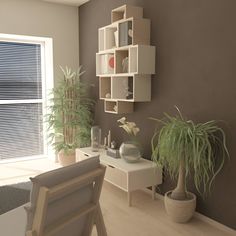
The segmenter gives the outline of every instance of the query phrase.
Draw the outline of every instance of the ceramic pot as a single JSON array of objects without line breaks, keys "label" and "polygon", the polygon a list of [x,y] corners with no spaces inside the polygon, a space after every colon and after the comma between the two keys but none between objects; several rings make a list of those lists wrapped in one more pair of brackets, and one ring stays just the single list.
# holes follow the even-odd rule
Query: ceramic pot
[{"label": "ceramic pot", "polygon": [[170,198],[172,191],[170,191],[166,193],[164,198],[165,208],[168,215],[174,222],[181,223],[185,223],[189,221],[192,217],[195,211],[196,207],[196,195],[192,193],[188,192],[187,193],[188,199],[186,200],[177,200]]}]

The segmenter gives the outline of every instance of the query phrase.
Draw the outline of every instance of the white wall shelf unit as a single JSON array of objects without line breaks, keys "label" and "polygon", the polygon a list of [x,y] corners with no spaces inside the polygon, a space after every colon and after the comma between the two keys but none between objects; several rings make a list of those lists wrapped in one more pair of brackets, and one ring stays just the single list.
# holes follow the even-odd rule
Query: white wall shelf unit
[{"label": "white wall shelf unit", "polygon": [[111,24],[98,29],[98,47],[99,51],[96,55],[96,74],[99,78],[99,98],[104,100],[104,108],[105,112],[116,114],[129,113],[133,112],[134,106],[133,102],[144,102],[151,101],[151,75],[155,73],[155,46],[150,46],[150,19],[143,19],[143,9],[139,7],[125,5],[113,10],[111,14],[112,22]]}]

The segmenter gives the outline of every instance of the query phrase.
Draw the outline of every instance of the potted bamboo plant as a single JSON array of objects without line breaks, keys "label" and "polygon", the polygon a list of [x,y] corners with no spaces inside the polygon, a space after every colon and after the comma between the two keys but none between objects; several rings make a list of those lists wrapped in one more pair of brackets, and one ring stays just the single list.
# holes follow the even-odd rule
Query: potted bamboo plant
[{"label": "potted bamboo plant", "polygon": [[90,132],[92,121],[92,107],[94,103],[92,99],[88,98],[88,86],[82,82],[80,78],[83,73],[81,70],[81,66],[77,71],[73,71],[66,67],[65,69],[61,68],[63,75],[63,79],[60,81],[58,86],[52,90],[52,97],[50,100],[50,104],[51,104],[48,108],[48,113],[46,117],[46,121],[48,125],[49,141],[52,145],[58,155],[59,162],[64,166],[71,164],[75,161],[75,148],[89,145],[90,139]]},{"label": "potted bamboo plant", "polygon": [[[165,116],[162,120],[150,118],[162,125],[161,129],[156,129],[151,142],[152,144],[152,157],[153,161],[164,168],[172,178],[177,178],[177,185],[175,189],[166,193],[164,200],[167,213],[174,222],[184,223],[191,219],[195,211],[196,205],[196,198],[195,194],[188,192],[186,186],[186,179],[191,173],[193,176],[194,184],[198,192],[204,197],[210,190],[213,181],[222,168],[226,157],[230,157],[226,146],[225,133],[221,128],[217,126],[217,122],[213,120],[208,122],[195,124],[193,121],[184,119],[177,107],[178,115],[173,117],[167,114]],[[216,162],[216,153],[218,158]]]}]

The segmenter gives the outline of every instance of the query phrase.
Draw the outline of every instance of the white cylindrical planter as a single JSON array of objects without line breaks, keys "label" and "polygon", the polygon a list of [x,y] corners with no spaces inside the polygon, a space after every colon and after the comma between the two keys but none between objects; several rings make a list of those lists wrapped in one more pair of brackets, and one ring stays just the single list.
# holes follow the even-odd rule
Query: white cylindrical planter
[{"label": "white cylindrical planter", "polygon": [[196,207],[196,195],[192,193],[188,192],[187,194],[189,199],[185,200],[177,200],[170,198],[171,192],[173,191],[170,191],[165,194],[164,203],[165,201],[165,208],[169,217],[175,222],[180,223],[185,223],[191,219],[195,211]]}]

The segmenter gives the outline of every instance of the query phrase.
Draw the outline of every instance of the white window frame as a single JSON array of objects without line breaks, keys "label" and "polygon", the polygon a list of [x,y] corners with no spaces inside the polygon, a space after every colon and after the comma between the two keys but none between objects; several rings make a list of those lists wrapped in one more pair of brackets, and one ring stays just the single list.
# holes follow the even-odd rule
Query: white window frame
[{"label": "white window frame", "polygon": [[[37,44],[41,45],[41,61],[42,83],[42,99],[43,115],[47,113],[47,108],[49,104],[48,98],[49,92],[53,89],[54,85],[54,79],[53,81],[54,76],[53,71],[53,42],[52,38],[45,37],[27,36],[23,35],[3,34],[0,33],[0,42],[7,42],[22,43]],[[7,160],[1,160],[0,163],[6,163],[26,160],[30,160],[40,158],[46,158],[55,159],[55,153],[51,145],[50,146],[47,142],[46,124],[43,121],[44,145],[44,155],[30,157],[14,158]],[[27,99],[26,101],[14,100],[1,100],[0,104],[5,104],[28,103],[38,103],[41,99]]]}]

